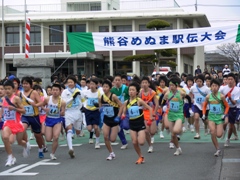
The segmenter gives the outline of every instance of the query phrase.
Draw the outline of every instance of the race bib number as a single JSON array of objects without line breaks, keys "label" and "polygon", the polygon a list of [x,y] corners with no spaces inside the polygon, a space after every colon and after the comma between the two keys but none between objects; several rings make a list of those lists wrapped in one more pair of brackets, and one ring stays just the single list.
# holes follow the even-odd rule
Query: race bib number
[{"label": "race bib number", "polygon": [[54,117],[59,117],[60,115],[60,114],[59,110],[57,106],[51,106],[49,111],[48,114],[49,116]]},{"label": "race bib number", "polygon": [[128,109],[129,117],[132,118],[137,118],[139,115],[140,117],[139,108],[138,106],[132,106]]},{"label": "race bib number", "polygon": [[16,118],[16,111],[11,110],[11,112],[8,108],[4,108],[4,120],[7,120],[5,121],[10,120],[15,120]]},{"label": "race bib number", "polygon": [[34,115],[34,111],[32,106],[30,105],[28,106],[24,106],[26,113],[23,115],[29,116],[33,116]]},{"label": "race bib number", "polygon": [[216,114],[221,114],[222,112],[221,104],[210,104],[210,112]]},{"label": "race bib number", "polygon": [[72,107],[76,107],[80,105],[80,101],[79,98],[74,98],[76,99],[73,99]]},{"label": "race bib number", "polygon": [[204,102],[205,98],[206,97],[201,96],[197,96],[196,99],[195,99],[197,104],[202,104]]},{"label": "race bib number", "polygon": [[111,106],[107,107],[103,107],[104,115],[106,115],[108,117],[113,117],[114,115],[114,108]]},{"label": "race bib number", "polygon": [[87,105],[91,107],[95,106],[94,105],[94,103],[98,103],[98,99],[96,98],[88,98],[87,101]]},{"label": "race bib number", "polygon": [[179,102],[170,101],[170,111],[179,111]]}]

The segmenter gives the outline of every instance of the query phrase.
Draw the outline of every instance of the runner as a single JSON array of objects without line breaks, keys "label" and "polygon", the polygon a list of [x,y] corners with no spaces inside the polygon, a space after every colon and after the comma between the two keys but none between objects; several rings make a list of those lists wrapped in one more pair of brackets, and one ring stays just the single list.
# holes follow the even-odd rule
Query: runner
[{"label": "runner", "polygon": [[[152,108],[153,108],[153,116],[156,117],[156,115],[158,108],[158,100],[156,94],[157,93],[148,86],[150,86],[150,82],[148,77],[143,77],[141,81],[141,85],[142,89],[140,90],[139,97],[147,104]],[[151,140],[151,136],[152,138],[155,134],[157,130],[156,122],[154,118],[154,120],[150,119],[150,112],[148,109],[144,109],[143,111],[145,123],[146,129],[145,131],[146,135],[146,139],[149,146],[148,153],[152,153],[153,151],[153,146]]]},{"label": "runner", "polygon": [[144,145],[145,139],[145,131],[146,127],[144,121],[142,106],[150,111],[150,119],[153,120],[152,112],[152,108],[146,104],[143,100],[138,97],[138,94],[140,90],[140,85],[135,82],[134,82],[129,85],[129,94],[130,96],[129,100],[125,101],[124,106],[123,114],[122,115],[122,120],[126,115],[126,111],[128,111],[129,117],[130,134],[134,148],[137,153],[139,157],[137,161],[136,160],[136,164],[140,164],[144,163],[144,158],[141,152],[139,145]]},{"label": "runner", "polygon": [[[38,107],[39,111],[39,117],[41,125],[41,132],[44,137],[45,134],[45,125],[46,113],[43,109],[43,107]],[[36,84],[36,85],[33,86],[33,90],[36,90],[38,93],[40,97],[42,103],[43,101],[44,103],[45,98],[46,99],[43,94],[43,90],[42,90],[41,86]],[[44,153],[48,152],[48,150],[46,144],[44,139],[43,153],[44,151]]]},{"label": "runner", "polygon": [[174,77],[170,79],[169,87],[170,89],[164,96],[164,101],[167,102],[168,109],[166,110],[168,111],[167,114],[169,123],[169,128],[171,132],[171,142],[174,143],[174,144],[176,148],[176,153],[175,151],[174,155],[177,156],[183,153],[179,145],[177,135],[181,134],[182,130],[182,124],[184,123],[183,106],[183,99],[186,98],[191,102],[190,97],[186,96],[186,92],[185,94],[184,91],[178,90],[178,87],[181,81],[179,78],[175,77]]},{"label": "runner", "polygon": [[[119,74],[114,77],[114,86],[111,90],[111,93],[115,94],[119,99],[123,104],[124,102],[125,101],[129,99],[128,88],[126,85],[122,84],[121,74],[120,76]],[[118,134],[119,137],[122,143],[121,149],[123,149],[121,150],[127,149],[128,144],[124,133],[123,128],[121,128],[121,129]],[[120,125],[120,127],[122,127],[122,123],[123,123],[121,120]]]},{"label": "runner", "polygon": [[[159,98],[162,96],[163,97],[165,92],[168,90],[168,78],[167,80],[166,76],[160,76],[159,81],[159,85],[156,89],[156,93],[158,94],[158,98],[161,100],[159,101],[163,100]],[[165,126],[165,122],[162,109],[161,106],[158,111],[159,115],[163,117],[160,118],[162,118],[161,125],[162,123],[161,127],[160,134],[160,139],[164,139],[164,137],[163,133]],[[161,102],[158,103],[161,104]]]},{"label": "runner", "polygon": [[[189,105],[188,100],[187,102],[185,98],[184,103],[184,115],[188,122],[190,130],[193,134],[194,130],[194,120],[193,113],[192,109],[195,107],[191,106],[193,107],[189,107]],[[186,81],[186,86],[182,89],[184,89],[187,95],[189,95],[191,87],[192,87],[194,83],[194,79],[193,76],[189,75],[191,76],[187,76]],[[184,130],[183,131],[184,133]]]},{"label": "runner", "polygon": [[240,96],[238,87],[234,86],[236,85],[235,75],[233,73],[229,73],[228,76],[227,81],[227,85],[223,87],[219,90],[225,97],[229,105],[228,119],[229,123],[225,123],[224,126],[224,134],[223,138],[225,136],[226,130],[227,125],[229,124],[228,135],[225,142],[224,146],[227,147],[229,146],[230,140],[232,133],[238,134],[236,132],[235,124],[234,126],[237,115],[237,100],[238,100]]},{"label": "runner", "polygon": [[[2,83],[0,83],[0,112],[2,108],[2,104],[3,98],[5,94],[4,89],[4,87]],[[4,122],[4,118],[2,117],[0,124],[0,133],[1,133]]]},{"label": "runner", "polygon": [[21,82],[23,87],[23,92],[20,93],[20,98],[22,99],[22,103],[25,109],[26,110],[24,114],[22,114],[21,120],[24,126],[24,137],[23,137],[26,142],[28,142],[28,147],[26,148],[30,148],[30,145],[28,141],[27,134],[27,129],[31,124],[31,127],[37,142],[39,150],[38,149],[38,154],[39,158],[43,158],[44,157],[43,150],[44,145],[44,141],[43,137],[41,133],[41,125],[39,117],[39,112],[38,107],[41,107],[43,103],[40,98],[39,94],[34,90],[32,88],[33,83],[31,78],[29,77],[23,77]]},{"label": "runner", "polygon": [[[201,118],[205,119],[206,110],[208,103],[210,107],[209,109],[209,113],[208,117],[209,121],[208,122],[211,134],[212,142],[216,149],[216,153],[213,155],[217,157],[220,155],[221,151],[218,144],[217,137],[219,138],[222,136],[223,132],[223,124],[225,119],[227,120],[226,116],[227,116],[229,108],[229,106],[224,96],[219,92],[218,92],[220,87],[220,83],[218,80],[214,79],[212,79],[210,84],[212,92],[211,94],[207,95],[204,103],[203,104],[203,117]],[[225,112],[224,110],[225,107]]]},{"label": "runner", "polygon": [[103,82],[103,89],[104,93],[99,100],[99,107],[103,107],[104,115],[103,133],[104,137],[105,144],[110,154],[109,155],[107,158],[107,160],[111,160],[115,158],[115,154],[113,151],[111,144],[111,142],[115,142],[117,135],[119,131],[119,123],[122,112],[122,104],[116,95],[112,94],[110,91],[111,87],[112,89],[112,84],[111,82],[106,80],[106,81]]},{"label": "runner", "polygon": [[81,128],[82,124],[82,114],[80,110],[82,106],[81,99],[81,93],[79,89],[75,87],[77,82],[75,77],[73,76],[69,76],[66,81],[67,81],[67,88],[62,92],[61,96],[64,101],[65,102],[66,102],[65,121],[65,125],[67,136],[67,141],[69,149],[69,152],[68,152],[71,158],[73,158],[75,157],[74,150],[72,144],[72,138],[73,132],[72,128],[74,128],[76,130],[76,134],[79,135],[80,133]]},{"label": "runner", "polygon": [[[198,74],[200,75],[196,76],[196,85],[191,87],[189,95],[193,100],[194,98],[194,116],[195,126],[196,134],[194,137],[194,139],[200,139],[200,129],[199,118],[202,118],[202,105],[204,101],[206,96],[211,93],[210,89],[206,86],[203,85],[204,81],[204,77],[202,74]],[[204,124],[207,126],[208,107],[207,106],[206,117],[204,121],[203,119]],[[207,130],[206,128],[205,130]]]},{"label": "runner", "polygon": [[23,106],[19,97],[15,95],[14,94],[14,85],[12,81],[9,80],[4,83],[4,87],[6,95],[3,99],[2,108],[0,112],[0,122],[2,119],[2,115],[5,121],[3,125],[2,135],[2,139],[4,144],[5,150],[8,155],[8,158],[6,163],[5,166],[11,166],[15,164],[16,163],[16,159],[13,154],[11,146],[10,137],[12,134],[16,134],[16,138],[19,145],[23,146],[24,150],[24,154],[23,152],[24,157],[28,157],[29,153],[29,149],[27,147],[27,143],[23,139],[24,126],[21,122],[21,113],[25,114],[25,110]]},{"label": "runner", "polygon": [[[100,114],[98,105],[98,100],[101,96],[102,95],[98,88],[97,89],[98,82],[96,78],[90,80],[90,89],[82,92],[83,94],[84,99],[85,115],[86,120],[87,128],[90,133],[94,130],[96,138],[95,147],[95,149],[100,149],[100,145],[99,141],[100,131],[98,125],[99,127],[100,119]],[[93,140],[91,139],[90,139],[88,140]]]},{"label": "runner", "polygon": [[64,116],[65,108],[66,104],[62,99],[60,95],[61,93],[61,86],[58,84],[53,84],[52,87],[52,96],[49,97],[44,100],[44,102],[43,106],[47,106],[48,107],[42,109],[47,112],[47,115],[45,123],[45,134],[46,140],[47,142],[51,142],[53,139],[52,147],[52,151],[50,155],[50,157],[52,160],[56,160],[57,159],[55,155],[56,150],[58,146],[58,141],[61,130],[62,124],[62,117],[60,116]]}]

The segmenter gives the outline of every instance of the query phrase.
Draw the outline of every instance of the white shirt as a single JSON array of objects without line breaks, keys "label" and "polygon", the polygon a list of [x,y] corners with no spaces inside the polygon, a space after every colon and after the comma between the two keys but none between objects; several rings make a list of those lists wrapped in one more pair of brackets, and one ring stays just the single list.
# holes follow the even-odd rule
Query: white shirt
[{"label": "white shirt", "polygon": [[[199,88],[199,90],[198,90],[197,86],[192,86],[190,90],[190,91],[194,96],[194,105],[196,105],[201,111],[202,109],[202,105],[205,100],[206,96],[211,93],[210,89],[206,86],[201,86],[203,87]],[[199,91],[200,90],[203,93],[201,94]],[[203,96],[202,94],[203,94],[205,95]]]},{"label": "white shirt", "polygon": [[181,87],[185,87],[186,85],[186,84],[183,80],[180,84]]},{"label": "white shirt", "polygon": [[[238,100],[240,96],[239,93],[240,93],[239,88],[235,86],[231,93],[231,96],[232,100]],[[224,95],[228,94],[228,92],[230,92],[232,88],[231,88],[227,85],[225,86],[220,90],[218,91]],[[238,104],[233,105],[227,96],[226,100],[228,103],[230,107],[236,107],[237,105]]]},{"label": "white shirt", "polygon": [[229,68],[224,68],[222,71],[223,75],[227,75],[232,72],[231,71]]},{"label": "white shirt", "polygon": [[[62,99],[66,102],[67,106],[66,104],[66,112],[70,110],[80,110],[82,107],[82,92],[78,89],[80,91],[80,95],[78,95],[74,100],[72,96],[72,95],[74,91],[70,91],[68,88],[64,90],[63,91],[61,95]],[[69,107],[70,106],[72,107]]]},{"label": "white shirt", "polygon": [[84,103],[83,104],[86,109],[87,105],[91,105],[89,104],[90,102],[90,100],[95,100],[93,101],[98,102],[98,98],[100,98],[103,94],[103,92],[102,91],[98,89],[97,91],[93,93],[91,90],[92,89],[87,89],[89,90],[82,91],[82,96],[84,100]]}]

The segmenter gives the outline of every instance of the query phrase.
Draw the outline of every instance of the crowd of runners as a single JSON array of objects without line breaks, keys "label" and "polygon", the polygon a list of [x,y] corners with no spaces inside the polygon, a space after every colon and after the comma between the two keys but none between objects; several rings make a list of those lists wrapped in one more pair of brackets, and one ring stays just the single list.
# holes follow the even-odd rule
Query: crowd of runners
[{"label": "crowd of runners", "polygon": [[192,138],[196,139],[200,139],[200,122],[203,121],[205,134],[210,134],[215,150],[214,156],[218,157],[221,153],[217,138],[226,138],[224,146],[229,146],[232,134],[234,139],[238,139],[237,130],[238,129],[240,101],[240,91],[237,85],[237,77],[232,73],[223,76],[221,80],[214,78],[207,74],[198,74],[194,76],[190,74],[182,74],[170,72],[166,75],[156,75],[156,77],[141,77],[135,76],[130,79],[125,75],[106,76],[103,80],[94,76],[87,79],[83,77],[79,82],[75,76],[68,76],[66,80],[62,82],[55,80],[53,84],[44,90],[41,85],[42,79],[35,77],[24,77],[20,80],[16,77],[9,78],[0,84],[0,102],[1,100],[0,121],[1,137],[4,144],[7,156],[6,166],[11,166],[15,164],[16,160],[12,148],[12,144],[16,142],[23,147],[23,157],[29,157],[31,148],[27,131],[29,126],[38,146],[38,154],[39,158],[44,158],[44,153],[48,151],[46,146],[46,142],[52,142],[52,147],[50,151],[50,158],[55,161],[56,159],[59,138],[62,133],[66,138],[69,150],[68,155],[74,159],[76,150],[73,149],[72,138],[74,135],[79,136],[83,136],[83,129],[86,128],[89,132],[89,143],[94,144],[93,136],[95,136],[95,148],[100,149],[100,136],[104,136],[104,141],[109,154],[106,159],[112,161],[116,156],[110,143],[115,141],[118,135],[122,144],[121,149],[126,149],[128,145],[125,135],[125,130],[129,130],[133,146],[137,154],[138,158],[135,164],[141,164],[145,162],[141,147],[146,141],[148,146],[148,153],[153,153],[154,136],[159,132],[160,138],[164,138],[163,130],[165,130],[171,133],[171,140],[169,143],[169,148],[176,148],[175,157],[183,153],[179,143],[181,133],[187,131],[196,132]]}]

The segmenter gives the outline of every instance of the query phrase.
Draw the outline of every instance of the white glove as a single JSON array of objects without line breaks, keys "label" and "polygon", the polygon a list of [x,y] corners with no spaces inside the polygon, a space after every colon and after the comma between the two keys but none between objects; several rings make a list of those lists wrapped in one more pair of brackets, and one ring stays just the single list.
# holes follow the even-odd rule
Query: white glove
[{"label": "white glove", "polygon": [[205,120],[206,118],[206,116],[204,114],[202,117],[202,120]]},{"label": "white glove", "polygon": [[221,117],[222,120],[224,120],[226,116],[223,114]]},{"label": "white glove", "polygon": [[164,105],[163,108],[163,112],[166,112],[167,110],[167,105]]},{"label": "white glove", "polygon": [[191,118],[194,114],[194,111],[193,113],[192,109],[189,110],[190,116]]}]

